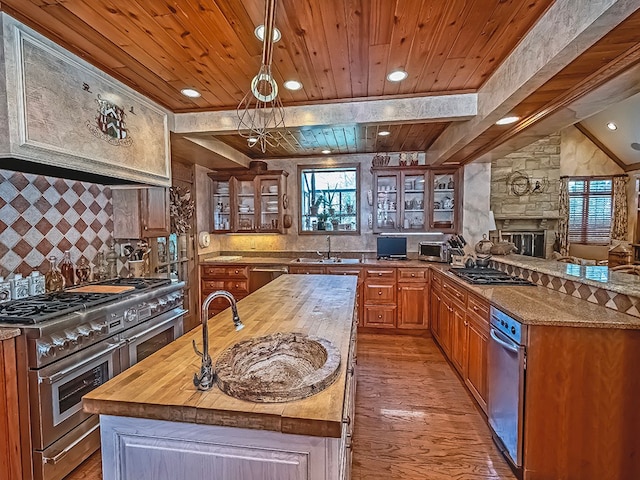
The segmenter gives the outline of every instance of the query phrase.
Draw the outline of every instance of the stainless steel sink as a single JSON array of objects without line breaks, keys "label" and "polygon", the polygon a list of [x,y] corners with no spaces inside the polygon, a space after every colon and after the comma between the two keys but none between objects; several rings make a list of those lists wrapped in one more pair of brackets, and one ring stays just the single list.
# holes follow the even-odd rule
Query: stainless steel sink
[{"label": "stainless steel sink", "polygon": [[303,263],[318,264],[355,264],[360,263],[360,260],[356,258],[339,258],[335,257],[329,258],[306,258],[296,258],[295,262]]},{"label": "stainless steel sink", "polygon": [[302,399],[320,392],[333,383],[339,374],[340,352],[332,343],[325,339],[298,333],[276,333],[269,335],[242,341],[225,350],[218,359],[214,369],[217,375],[217,384],[221,390],[232,397],[255,402],[284,402]]}]

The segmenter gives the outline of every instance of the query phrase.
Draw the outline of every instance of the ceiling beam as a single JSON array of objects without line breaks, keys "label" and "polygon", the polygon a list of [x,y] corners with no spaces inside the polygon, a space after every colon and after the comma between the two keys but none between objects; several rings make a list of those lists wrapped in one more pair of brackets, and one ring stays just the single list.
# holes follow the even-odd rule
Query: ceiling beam
[{"label": "ceiling beam", "polygon": [[[462,121],[474,118],[478,109],[478,96],[475,92],[466,94],[439,95],[397,99],[334,103],[284,107],[286,126],[291,128],[330,125],[375,124],[413,123]],[[188,134],[199,133],[216,134],[236,132],[238,127],[238,116],[236,110],[225,110],[212,112],[190,113],[176,113],[173,119],[173,132]]]},{"label": "ceiling beam", "polygon": [[637,0],[610,0],[594,2],[586,2],[582,0],[567,0],[554,3],[545,14],[479,91],[478,115],[469,121],[451,125],[433,144],[427,152],[427,159],[430,164],[439,165],[444,163],[485,131],[494,125],[497,120],[507,115],[519,104],[601,38],[632,14],[639,8]]}]

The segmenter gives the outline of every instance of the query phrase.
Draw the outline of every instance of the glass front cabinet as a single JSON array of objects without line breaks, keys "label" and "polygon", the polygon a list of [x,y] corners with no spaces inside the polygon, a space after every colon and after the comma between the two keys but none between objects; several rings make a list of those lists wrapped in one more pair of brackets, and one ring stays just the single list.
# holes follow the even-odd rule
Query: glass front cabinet
[{"label": "glass front cabinet", "polygon": [[284,217],[286,201],[286,182],[287,172],[281,171],[270,171],[269,173],[256,175],[243,173],[235,175],[224,174],[216,172],[208,174],[213,182],[213,226],[212,233],[284,233]]},{"label": "glass front cabinet", "polygon": [[457,171],[452,169],[438,169],[390,167],[374,168],[373,203],[373,229],[374,233],[433,231],[451,233],[458,231],[460,198],[461,192]]}]

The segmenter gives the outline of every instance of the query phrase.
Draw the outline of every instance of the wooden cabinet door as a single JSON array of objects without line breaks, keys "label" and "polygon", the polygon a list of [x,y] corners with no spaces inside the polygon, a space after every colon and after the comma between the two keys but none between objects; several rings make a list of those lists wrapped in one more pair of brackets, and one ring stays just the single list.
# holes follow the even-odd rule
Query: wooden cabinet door
[{"label": "wooden cabinet door", "polygon": [[440,345],[448,356],[450,355],[451,343],[451,300],[444,295],[441,296],[439,315],[439,335]]},{"label": "wooden cabinet door", "polygon": [[121,189],[113,188],[112,193],[113,214],[114,222],[114,238],[135,239],[146,237],[168,236],[170,232],[169,207],[169,196],[168,189],[161,187],[150,187],[139,189]]},{"label": "wooden cabinet door", "polygon": [[487,348],[488,338],[480,325],[473,321],[469,321],[467,329],[467,345],[465,382],[474,397],[486,414],[487,410],[487,405],[486,401],[487,391]]},{"label": "wooden cabinet door", "polygon": [[467,337],[467,322],[465,316],[465,310],[456,303],[452,301],[450,313],[451,341],[450,359],[460,374],[464,376],[464,372]]},{"label": "wooden cabinet door", "polygon": [[429,298],[428,291],[428,283],[398,283],[398,322],[397,327],[407,329],[425,329],[429,328],[428,303]]},{"label": "wooden cabinet door", "polygon": [[167,188],[159,187],[151,187],[140,190],[141,200],[141,211],[142,217],[141,221],[143,237],[152,237],[165,236],[169,235],[170,231],[169,200],[169,192]]},{"label": "wooden cabinet door", "polygon": [[431,333],[438,343],[441,343],[439,326],[440,320],[439,321],[440,316],[441,300],[440,291],[433,288],[434,284],[432,282],[432,289],[430,293],[430,319]]}]

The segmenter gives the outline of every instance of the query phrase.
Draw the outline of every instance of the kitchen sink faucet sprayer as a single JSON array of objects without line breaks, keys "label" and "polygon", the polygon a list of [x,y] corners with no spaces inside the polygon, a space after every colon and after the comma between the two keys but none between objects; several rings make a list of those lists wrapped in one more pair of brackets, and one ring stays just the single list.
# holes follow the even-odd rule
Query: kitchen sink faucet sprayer
[{"label": "kitchen sink faucet sprayer", "polygon": [[223,290],[219,290],[210,294],[203,303],[201,311],[201,318],[203,338],[203,352],[200,352],[197,348],[195,340],[193,340],[193,346],[196,354],[202,358],[202,363],[199,375],[194,373],[194,385],[200,390],[205,391],[210,389],[216,380],[216,376],[213,370],[212,361],[208,351],[208,319],[209,315],[208,311],[210,303],[215,299],[219,297],[226,298],[231,305],[233,316],[233,321],[237,332],[244,328],[237,311],[236,301],[232,294]]}]

